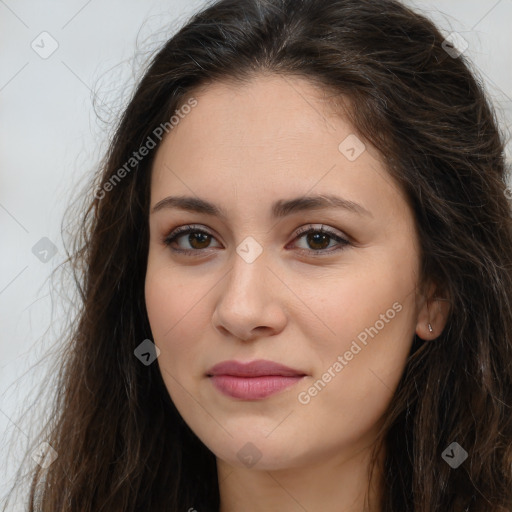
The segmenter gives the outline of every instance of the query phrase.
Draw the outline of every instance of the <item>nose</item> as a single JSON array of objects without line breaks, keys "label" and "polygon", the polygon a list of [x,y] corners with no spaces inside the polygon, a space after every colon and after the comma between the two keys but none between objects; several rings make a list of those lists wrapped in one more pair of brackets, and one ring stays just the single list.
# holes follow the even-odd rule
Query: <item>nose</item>
[{"label": "nose", "polygon": [[232,268],[218,287],[218,296],[212,318],[212,324],[221,334],[245,341],[249,341],[264,336],[270,336],[278,334],[284,329],[287,319],[284,303],[286,296],[286,288],[270,268],[266,259],[263,254],[251,263],[247,262],[236,253]]}]

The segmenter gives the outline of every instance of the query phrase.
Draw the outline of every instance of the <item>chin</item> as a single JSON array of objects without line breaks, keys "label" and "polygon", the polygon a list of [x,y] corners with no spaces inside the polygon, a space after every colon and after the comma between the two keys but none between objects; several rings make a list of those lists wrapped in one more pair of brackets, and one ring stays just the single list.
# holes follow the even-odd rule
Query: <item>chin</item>
[{"label": "chin", "polygon": [[226,436],[221,440],[204,439],[203,442],[217,458],[223,461],[231,466],[253,470],[277,470],[289,468],[300,465],[307,458],[306,454],[297,452],[297,445],[293,440],[293,435],[286,436],[289,440],[288,444],[283,438],[270,439],[260,435],[252,438],[246,434],[239,434],[232,437]]}]

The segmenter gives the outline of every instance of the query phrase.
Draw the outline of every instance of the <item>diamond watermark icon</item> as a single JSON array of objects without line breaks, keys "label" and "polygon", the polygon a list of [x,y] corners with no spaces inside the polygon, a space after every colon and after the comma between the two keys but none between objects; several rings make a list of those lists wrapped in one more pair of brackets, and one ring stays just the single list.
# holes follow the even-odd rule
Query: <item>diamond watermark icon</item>
[{"label": "diamond watermark icon", "polygon": [[52,448],[50,444],[46,442],[42,442],[31,454],[32,459],[44,469],[48,467],[57,459],[58,455],[56,451]]},{"label": "diamond watermark icon", "polygon": [[442,458],[454,469],[458,468],[468,457],[468,454],[457,442],[453,442],[446,448],[442,454]]},{"label": "diamond watermark icon", "polygon": [[43,59],[47,59],[58,49],[59,45],[57,41],[47,32],[43,31],[31,42],[31,46],[34,51]]},{"label": "diamond watermark icon", "polygon": [[252,236],[247,237],[237,246],[236,251],[247,263],[251,263],[255,261],[259,257],[263,251],[262,247]]},{"label": "diamond watermark icon", "polygon": [[41,262],[46,263],[57,253],[57,247],[46,237],[42,237],[32,248],[32,252]]},{"label": "diamond watermark icon", "polygon": [[365,151],[366,147],[364,143],[354,134],[351,134],[347,137],[339,144],[338,149],[349,161],[353,162]]},{"label": "diamond watermark icon", "polygon": [[151,365],[157,358],[160,354],[160,350],[150,339],[145,339],[142,343],[138,345],[134,352],[135,356],[146,366]]},{"label": "diamond watermark icon", "polygon": [[237,457],[246,467],[250,468],[254,466],[261,458],[262,454],[258,448],[252,443],[248,441],[237,453]]},{"label": "diamond watermark icon", "polygon": [[466,51],[470,44],[457,32],[451,32],[446,38],[441,45],[444,50],[453,58],[457,58]]}]

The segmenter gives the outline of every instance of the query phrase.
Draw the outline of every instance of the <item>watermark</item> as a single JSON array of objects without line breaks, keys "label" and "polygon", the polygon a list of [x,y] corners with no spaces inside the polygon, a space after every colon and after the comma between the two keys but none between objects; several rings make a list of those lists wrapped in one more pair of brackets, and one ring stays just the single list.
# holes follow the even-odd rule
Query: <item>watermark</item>
[{"label": "watermark", "polygon": [[41,262],[46,263],[56,254],[58,250],[56,246],[46,237],[42,237],[32,248],[32,252]]},{"label": "watermark", "polygon": [[191,112],[192,108],[198,105],[197,99],[192,96],[180,109],[175,111],[175,115],[171,116],[170,120],[162,123],[153,130],[152,135],[149,135],[144,143],[139,147],[138,151],[134,151],[131,157],[100,187],[97,188],[94,194],[95,198],[100,200],[104,198],[107,192],[113,190],[115,186],[143,160],[158,144],[154,138],[160,142],[165,134],[169,133],[174,127],[178,125],[181,119]]},{"label": "watermark", "polygon": [[[347,366],[354,356],[361,352],[362,347],[353,339],[350,349],[346,351],[343,355],[339,355],[337,359],[317,381],[305,391],[298,393],[298,400],[301,404],[306,405],[310,403],[312,397],[317,396],[333,378]],[[375,322],[374,326],[367,328],[358,334],[357,339],[362,345],[367,346],[369,336],[373,339],[390,321],[404,308],[399,302],[395,302],[390,309],[387,310],[385,314],[380,314],[380,319]]]},{"label": "watermark", "polygon": [[459,57],[468,49],[469,45],[466,39],[463,38],[462,35],[457,32],[451,32],[446,38],[441,45],[444,50],[454,59]]},{"label": "watermark", "polygon": [[45,31],[42,31],[31,43],[31,48],[43,59],[47,59],[58,49],[59,45],[57,41],[52,35]]},{"label": "watermark", "polygon": [[138,345],[134,352],[135,356],[146,366],[150,365],[159,357],[160,353],[160,349],[149,339],[145,339],[142,343]]},{"label": "watermark", "polygon": [[57,458],[58,454],[48,442],[42,442],[34,451],[31,455],[32,459],[44,469],[48,468]]},{"label": "watermark", "polygon": [[263,250],[262,246],[252,237],[250,236],[244,239],[237,247],[236,250],[237,254],[249,264],[253,262],[262,254]]},{"label": "watermark", "polygon": [[356,160],[366,149],[365,144],[354,134],[350,134],[339,144],[338,149],[348,160],[352,162]]},{"label": "watermark", "polygon": [[247,468],[251,468],[261,459],[262,455],[261,451],[251,442],[247,442],[237,453],[238,458]]},{"label": "watermark", "polygon": [[454,469],[456,469],[468,458],[468,454],[457,442],[453,442],[445,449],[441,456],[445,461],[448,464]]}]

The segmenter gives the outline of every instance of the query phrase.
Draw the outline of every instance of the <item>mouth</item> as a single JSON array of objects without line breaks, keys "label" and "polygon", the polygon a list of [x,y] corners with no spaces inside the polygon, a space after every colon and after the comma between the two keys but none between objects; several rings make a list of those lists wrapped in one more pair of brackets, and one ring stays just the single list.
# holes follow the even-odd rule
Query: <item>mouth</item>
[{"label": "mouth", "polygon": [[296,384],[306,376],[305,372],[270,361],[262,360],[257,360],[246,363],[235,361],[225,361],[214,366],[208,371],[207,375],[215,388],[223,394],[233,398],[244,400],[260,400],[284,390]]}]

